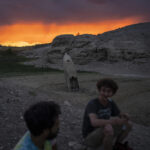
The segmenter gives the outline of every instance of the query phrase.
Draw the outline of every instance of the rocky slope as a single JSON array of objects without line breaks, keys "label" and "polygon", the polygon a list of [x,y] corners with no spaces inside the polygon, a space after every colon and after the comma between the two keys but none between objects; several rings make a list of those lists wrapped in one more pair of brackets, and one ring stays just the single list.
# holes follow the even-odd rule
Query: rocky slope
[{"label": "rocky slope", "polygon": [[70,35],[61,35],[55,38],[52,43],[51,50],[50,50],[48,55],[49,59],[50,62],[57,63],[59,58],[61,58],[64,51],[69,51],[70,54],[77,64],[88,64],[89,62],[98,61],[109,61],[114,62],[122,60],[123,61],[130,61],[141,62],[141,60],[145,62],[146,62],[146,59],[150,57],[150,23],[140,23],[142,24],[138,24],[129,26],[119,29],[101,34],[97,35],[80,35],[76,36]]},{"label": "rocky slope", "polygon": [[25,51],[21,54],[27,55],[29,57],[37,58],[37,59],[29,63],[37,66],[48,67],[52,67],[62,69],[62,59],[65,51],[70,54],[78,69],[81,70],[95,71],[103,73],[124,74],[146,74],[150,77],[150,71],[149,67],[150,63],[150,23],[141,23],[139,24],[132,25],[112,31],[97,35],[87,35],[89,34],[75,36],[71,35],[61,35],[56,37],[53,41],[51,45],[37,49],[33,50]]}]

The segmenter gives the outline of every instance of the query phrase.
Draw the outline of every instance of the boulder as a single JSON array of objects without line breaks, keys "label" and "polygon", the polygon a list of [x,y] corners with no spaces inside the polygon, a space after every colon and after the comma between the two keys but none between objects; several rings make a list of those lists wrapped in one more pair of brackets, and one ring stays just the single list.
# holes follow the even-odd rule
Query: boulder
[{"label": "boulder", "polygon": [[52,43],[52,48],[55,47],[68,47],[73,44],[72,43],[74,40],[74,36],[70,34],[65,34],[67,35],[60,35],[55,38]]}]

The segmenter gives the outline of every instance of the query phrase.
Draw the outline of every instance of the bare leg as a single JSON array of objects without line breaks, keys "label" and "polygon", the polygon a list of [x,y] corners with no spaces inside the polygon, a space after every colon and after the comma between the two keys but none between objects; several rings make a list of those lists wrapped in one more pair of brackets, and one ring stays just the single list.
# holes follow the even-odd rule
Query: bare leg
[{"label": "bare leg", "polygon": [[108,135],[106,136],[105,136],[103,141],[104,149],[105,150],[112,150],[113,142],[113,136],[112,135]]},{"label": "bare leg", "polygon": [[103,140],[104,150],[112,150],[113,144],[113,136],[114,132],[112,126],[108,124],[108,126],[107,124],[104,128],[104,139]]},{"label": "bare leg", "polygon": [[133,123],[129,122],[125,125],[127,127],[125,128],[127,129],[123,130],[122,131],[117,138],[117,141],[115,142],[121,142],[127,137],[129,133],[132,129],[132,124]]}]

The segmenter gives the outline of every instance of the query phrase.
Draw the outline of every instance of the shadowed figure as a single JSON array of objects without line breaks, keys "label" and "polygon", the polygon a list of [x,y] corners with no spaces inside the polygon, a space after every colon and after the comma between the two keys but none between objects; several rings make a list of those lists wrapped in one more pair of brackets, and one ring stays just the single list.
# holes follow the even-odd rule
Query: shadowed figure
[{"label": "shadowed figure", "polygon": [[84,142],[88,149],[93,150],[99,150],[104,147],[104,150],[131,150],[133,149],[129,147],[128,142],[123,143],[126,137],[127,137],[129,133],[132,129],[132,124],[131,122],[128,114],[121,111],[115,102],[111,99],[116,93],[118,89],[118,85],[113,79],[105,78],[99,80],[96,85],[99,93],[99,95],[95,98],[89,101],[85,109],[83,120],[82,131]]},{"label": "shadowed figure", "polygon": [[42,101],[32,105],[25,111],[24,116],[24,120],[28,129],[28,130],[23,137],[22,137],[13,150],[57,150],[57,147],[56,138],[59,131],[59,116],[61,112],[60,107],[59,105],[52,101]]},{"label": "shadowed figure", "polygon": [[78,81],[77,74],[74,64],[70,56],[66,53],[65,54],[63,58],[63,61],[64,73],[67,86],[69,90],[74,91],[78,91],[79,89],[79,85]]}]

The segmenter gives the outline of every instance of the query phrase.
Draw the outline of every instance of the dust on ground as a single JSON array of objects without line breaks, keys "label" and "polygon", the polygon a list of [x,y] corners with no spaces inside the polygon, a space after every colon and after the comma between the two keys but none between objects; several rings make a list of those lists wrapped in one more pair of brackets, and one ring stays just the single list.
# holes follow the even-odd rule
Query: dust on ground
[{"label": "dust on ground", "polygon": [[[61,122],[60,127],[60,132],[58,136],[58,143],[59,149],[64,150],[77,150],[81,149],[82,139],[81,132],[81,128],[84,109],[88,101],[93,98],[97,97],[96,83],[98,79],[102,78],[106,76],[98,73],[80,73],[79,76],[80,92],[69,92],[66,87],[63,73],[46,73],[44,74],[22,76],[6,77],[0,78],[0,134],[0,150],[8,150],[12,149],[25,132],[27,130],[22,117],[23,113],[30,105],[39,101],[52,100],[58,103],[61,107],[62,113],[60,117]],[[150,144],[150,103],[149,99],[150,95],[150,78],[129,77],[113,76],[108,76],[106,77],[111,77],[118,82],[120,88],[117,94],[113,98],[122,110],[129,113],[134,123],[134,128],[128,139],[131,146],[136,150],[149,150]]]}]

